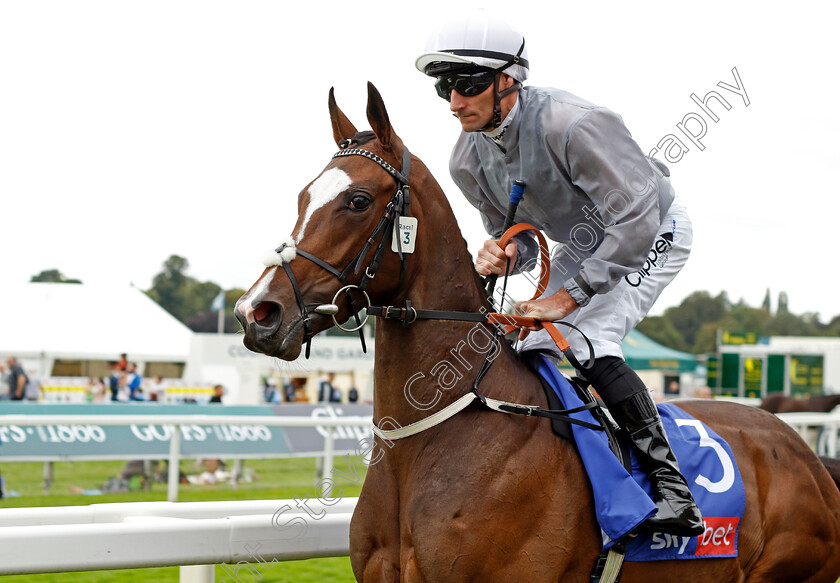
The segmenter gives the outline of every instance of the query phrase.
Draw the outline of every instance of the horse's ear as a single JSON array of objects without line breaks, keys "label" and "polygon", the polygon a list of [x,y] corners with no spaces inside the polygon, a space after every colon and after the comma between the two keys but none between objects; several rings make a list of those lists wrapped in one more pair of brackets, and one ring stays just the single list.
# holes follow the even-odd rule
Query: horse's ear
[{"label": "horse's ear", "polygon": [[334,88],[330,87],[328,103],[333,131],[334,139],[338,146],[342,140],[353,138],[358,133],[355,127],[340,109],[337,105],[334,95]]},{"label": "horse's ear", "polygon": [[403,148],[402,140],[395,133],[392,127],[381,95],[372,83],[368,81],[368,103],[367,112],[368,120],[377,138],[384,148],[393,152],[398,159],[401,159]]}]

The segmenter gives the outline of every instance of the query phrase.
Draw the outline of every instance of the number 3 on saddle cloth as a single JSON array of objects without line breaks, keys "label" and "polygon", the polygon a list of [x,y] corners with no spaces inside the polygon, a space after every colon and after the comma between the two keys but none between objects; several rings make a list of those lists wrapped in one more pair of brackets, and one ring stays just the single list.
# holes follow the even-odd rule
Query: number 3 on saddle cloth
[{"label": "number 3 on saddle cloth", "polygon": [[[665,403],[657,405],[665,429],[684,476],[704,518],[706,529],[702,536],[686,537],[641,530],[627,545],[625,560],[630,561],[736,557],[738,528],[745,506],[745,492],[742,479],[729,445],[707,426],[674,405]],[[603,550],[608,549],[655,513],[656,508],[651,499],[651,487],[647,477],[641,472],[631,449],[632,477],[611,450],[605,432],[572,424],[572,434],[592,485],[597,520],[602,530]],[[568,380],[549,360],[541,356],[531,364],[557,394],[567,409],[584,405]],[[599,424],[588,410],[570,415],[578,420]]]}]

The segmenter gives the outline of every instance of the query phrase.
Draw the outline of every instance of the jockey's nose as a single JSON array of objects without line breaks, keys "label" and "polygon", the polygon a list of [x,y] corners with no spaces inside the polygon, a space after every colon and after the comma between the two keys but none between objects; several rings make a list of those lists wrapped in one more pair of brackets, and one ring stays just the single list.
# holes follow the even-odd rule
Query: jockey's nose
[{"label": "jockey's nose", "polygon": [[453,90],[450,97],[450,111],[456,114],[467,104],[467,100],[456,91]]}]

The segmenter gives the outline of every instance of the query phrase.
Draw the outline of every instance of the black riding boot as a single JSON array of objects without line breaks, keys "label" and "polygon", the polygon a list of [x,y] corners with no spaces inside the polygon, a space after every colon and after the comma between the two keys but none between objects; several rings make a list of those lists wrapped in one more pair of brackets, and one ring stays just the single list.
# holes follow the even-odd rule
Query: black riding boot
[{"label": "black riding boot", "polygon": [[641,468],[648,476],[653,487],[653,497],[658,509],[657,514],[642,524],[645,529],[683,536],[694,536],[702,534],[705,528],[701,514],[680,471],[678,463],[672,451],[657,410],[649,393],[645,390],[635,393],[609,408],[611,414],[618,424],[628,432],[637,453]]}]

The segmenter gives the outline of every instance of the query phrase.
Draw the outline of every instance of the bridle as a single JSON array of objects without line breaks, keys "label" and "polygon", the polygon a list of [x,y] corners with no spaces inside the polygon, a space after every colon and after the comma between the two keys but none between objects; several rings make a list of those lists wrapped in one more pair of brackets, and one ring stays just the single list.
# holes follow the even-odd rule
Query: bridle
[{"label": "bridle", "polygon": [[[374,278],[387,248],[388,234],[392,232],[395,225],[399,225],[400,217],[409,216],[410,194],[409,180],[410,172],[410,151],[405,147],[402,162],[402,168],[400,172],[379,156],[368,150],[351,147],[356,141],[349,139],[339,141],[340,150],[333,155],[333,159],[353,155],[359,155],[375,162],[392,176],[396,182],[396,189],[385,209],[377,225],[360,250],[342,270],[338,269],[309,252],[296,248],[296,255],[307,259],[336,277],[343,286],[336,293],[331,304],[318,305],[312,312],[324,315],[330,315],[333,319],[335,326],[347,332],[359,332],[362,348],[366,353],[366,346],[363,329],[369,315],[365,314],[363,321],[359,316],[359,310],[355,309],[352,293],[355,289],[362,294],[369,308],[371,303],[365,289]],[[287,260],[281,263],[291,283],[301,315],[301,319],[304,329],[305,357],[309,359],[312,336],[313,338],[311,319],[298,284]],[[344,292],[356,326],[345,328],[334,318],[338,311],[336,301]],[[366,258],[374,246],[376,246],[372,259],[357,284],[348,283],[348,276],[359,274]],[[397,252],[401,262],[400,279],[402,279],[406,266],[406,256],[403,252],[401,237],[397,237]],[[274,250],[279,254],[285,249],[286,243]]]}]

